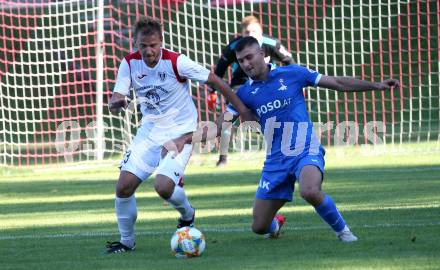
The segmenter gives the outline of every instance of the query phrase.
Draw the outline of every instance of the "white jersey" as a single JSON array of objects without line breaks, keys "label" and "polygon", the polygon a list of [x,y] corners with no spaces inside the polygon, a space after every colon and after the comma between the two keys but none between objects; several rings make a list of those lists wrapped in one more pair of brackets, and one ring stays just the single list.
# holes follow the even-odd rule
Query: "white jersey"
[{"label": "white jersey", "polygon": [[[162,141],[190,132],[195,131],[197,127],[197,111],[190,93],[190,84],[189,80],[194,80],[204,84],[208,79],[210,71],[204,67],[196,63],[184,55],[173,52],[166,49],[161,49],[161,56],[159,61],[154,68],[148,67],[143,60],[141,54],[137,51],[126,56],[122,61],[119,68],[114,92],[129,96],[131,87],[135,89],[136,97],[141,105],[141,110],[143,117],[142,124],[150,126],[149,136]],[[161,139],[155,137],[165,137]]]}]

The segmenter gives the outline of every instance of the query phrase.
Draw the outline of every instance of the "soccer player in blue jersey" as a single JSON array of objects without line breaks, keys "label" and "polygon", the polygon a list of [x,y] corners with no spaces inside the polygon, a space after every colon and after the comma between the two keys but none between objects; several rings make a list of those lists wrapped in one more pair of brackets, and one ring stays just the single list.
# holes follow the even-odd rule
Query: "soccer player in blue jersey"
[{"label": "soccer player in blue jersey", "polygon": [[[399,81],[391,79],[378,83],[359,80],[351,77],[335,77],[322,75],[317,72],[298,65],[291,65],[274,69],[264,62],[264,54],[255,38],[249,37],[244,39],[236,46],[236,53],[239,64],[244,71],[251,79],[237,91],[238,98],[257,115],[269,147],[254,205],[252,230],[259,234],[268,234],[275,237],[279,234],[279,228],[284,222],[284,218],[276,215],[278,211],[287,201],[291,201],[295,180],[298,180],[300,196],[313,206],[322,219],[329,224],[341,241],[349,242],[358,240],[349,229],[330,196],[321,191],[324,169],[324,157],[325,151],[318,141],[317,137],[313,134],[312,125],[308,115],[302,89],[308,86],[317,86],[344,92],[375,90],[384,90],[399,86]],[[229,106],[229,111],[236,115],[238,114]]]},{"label": "soccer player in blue jersey", "polygon": [[[320,216],[334,231],[339,239],[344,242],[352,242],[357,240],[356,236],[351,232],[330,196],[321,190],[324,170],[324,159],[325,151],[313,131],[308,114],[302,88],[310,86],[317,86],[344,92],[375,90],[384,90],[399,86],[399,81],[391,79],[380,82],[371,82],[360,80],[350,77],[335,77],[322,75],[317,72],[295,64],[276,68],[264,61],[264,53],[255,37],[246,37],[236,46],[236,55],[242,69],[251,78],[236,92],[239,98],[258,118],[268,147],[265,161],[253,208],[253,216],[252,229],[255,233],[274,238],[278,237],[281,227],[285,222],[284,216],[277,214],[281,207],[287,202],[292,200],[295,180],[299,182],[299,193],[308,203],[312,205]],[[188,135],[185,141],[174,141],[176,147],[180,149],[183,144],[197,139]],[[232,122],[238,117],[238,112],[230,105],[227,111],[233,115]],[[202,136],[209,139],[213,136],[208,132]],[[218,136],[221,130],[216,130]]]}]

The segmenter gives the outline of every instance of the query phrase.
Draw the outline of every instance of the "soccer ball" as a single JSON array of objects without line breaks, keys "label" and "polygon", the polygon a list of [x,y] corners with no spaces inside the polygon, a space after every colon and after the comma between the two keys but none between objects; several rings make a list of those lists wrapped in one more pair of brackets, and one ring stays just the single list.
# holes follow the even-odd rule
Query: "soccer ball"
[{"label": "soccer ball", "polygon": [[172,253],[175,257],[180,258],[188,258],[201,256],[205,248],[206,244],[204,235],[197,229],[193,227],[184,227],[176,230],[174,234],[171,239],[171,247]]}]

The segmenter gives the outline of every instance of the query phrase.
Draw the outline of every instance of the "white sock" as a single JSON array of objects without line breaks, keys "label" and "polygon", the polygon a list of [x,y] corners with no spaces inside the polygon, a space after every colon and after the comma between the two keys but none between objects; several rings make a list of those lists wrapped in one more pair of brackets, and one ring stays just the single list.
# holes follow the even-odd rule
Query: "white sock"
[{"label": "white sock", "polygon": [[173,193],[171,196],[167,201],[181,214],[181,218],[186,221],[191,220],[193,215],[194,215],[194,210],[191,206],[183,188],[177,185],[176,185],[174,189]]},{"label": "white sock", "polygon": [[343,233],[344,232],[350,231],[349,227],[346,225],[345,225],[343,229],[341,231],[337,232],[336,231],[336,235],[339,235]]},{"label": "white sock", "polygon": [[120,242],[125,245],[129,247],[133,247],[135,243],[134,228],[135,222],[137,218],[137,211],[136,200],[134,194],[130,197],[126,198],[122,198],[116,197],[115,200],[115,207],[118,225],[119,230],[121,237]]}]

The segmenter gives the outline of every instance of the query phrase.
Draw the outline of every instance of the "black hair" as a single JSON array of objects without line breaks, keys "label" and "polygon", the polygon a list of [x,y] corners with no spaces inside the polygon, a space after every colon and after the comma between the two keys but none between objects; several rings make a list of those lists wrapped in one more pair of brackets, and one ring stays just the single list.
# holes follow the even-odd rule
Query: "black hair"
[{"label": "black hair", "polygon": [[235,51],[238,52],[242,51],[245,47],[252,46],[256,44],[256,45],[260,46],[258,40],[251,36],[249,36],[241,38],[235,48]]}]

